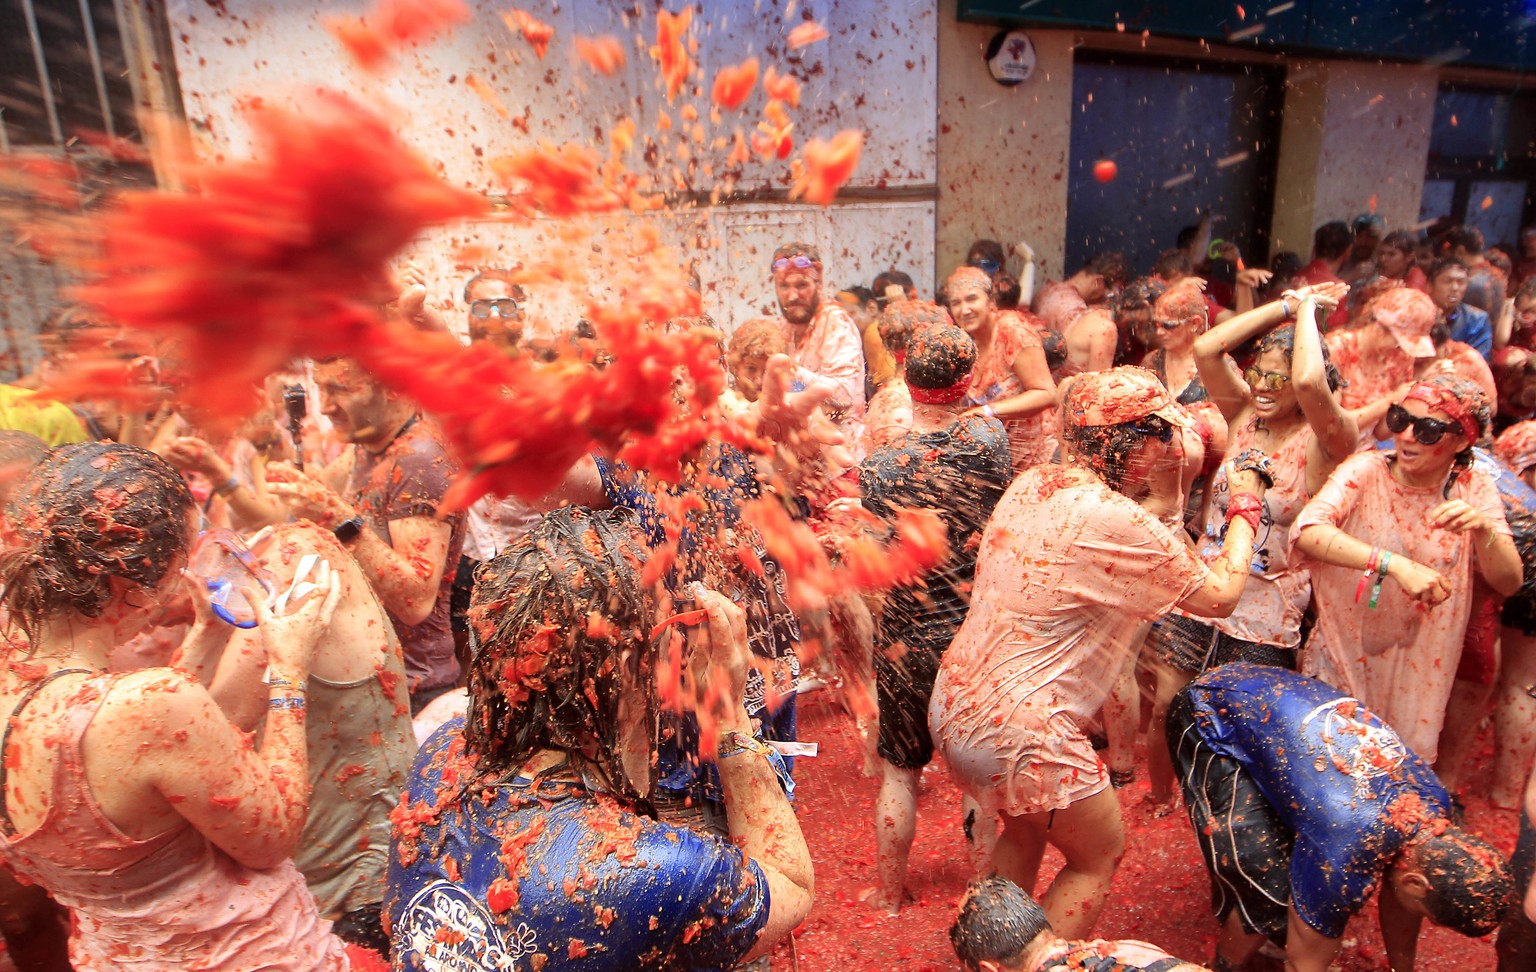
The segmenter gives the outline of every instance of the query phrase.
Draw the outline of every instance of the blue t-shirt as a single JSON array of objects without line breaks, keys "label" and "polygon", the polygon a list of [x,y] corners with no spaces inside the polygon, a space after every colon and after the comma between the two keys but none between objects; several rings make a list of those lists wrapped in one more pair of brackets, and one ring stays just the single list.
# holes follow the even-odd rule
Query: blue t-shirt
[{"label": "blue t-shirt", "polygon": [[1486,359],[1492,354],[1493,332],[1489,316],[1486,312],[1477,307],[1462,303],[1448,319],[1451,339],[1472,346]]},{"label": "blue t-shirt", "polygon": [[1190,685],[1197,730],[1206,746],[1237,761],[1248,771],[1270,805],[1297,838],[1289,871],[1293,906],[1309,927],[1330,938],[1341,937],[1350,916],[1361,908],[1390,863],[1426,819],[1450,817],[1450,797],[1428,766],[1401,741],[1397,734],[1357,700],[1324,683],[1279,668],[1235,662],[1206,672]]},{"label": "blue t-shirt", "polygon": [[395,812],[385,903],[397,968],[442,972],[553,967],[576,972],[731,969],[752,948],[769,915],[769,887],[760,867],[726,842],[630,813],[613,800],[571,783],[534,783],[521,777],[488,789],[476,786],[460,794],[473,772],[474,759],[465,754],[461,717],[438,729],[419,752],[402,806]]}]

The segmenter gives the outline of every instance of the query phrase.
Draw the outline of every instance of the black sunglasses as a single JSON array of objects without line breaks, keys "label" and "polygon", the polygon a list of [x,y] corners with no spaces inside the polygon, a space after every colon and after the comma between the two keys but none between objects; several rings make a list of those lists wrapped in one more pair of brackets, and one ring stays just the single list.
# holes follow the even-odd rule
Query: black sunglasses
[{"label": "black sunglasses", "polygon": [[514,298],[500,298],[496,299],[481,299],[472,301],[470,305],[470,315],[476,318],[482,319],[491,317],[493,313],[504,319],[518,316],[520,309],[519,303]]},{"label": "black sunglasses", "polygon": [[1435,445],[1447,432],[1462,434],[1460,423],[1436,420],[1428,417],[1413,417],[1402,405],[1391,405],[1388,410],[1385,421],[1389,430],[1395,434],[1400,434],[1412,426],[1415,440],[1422,445]]}]

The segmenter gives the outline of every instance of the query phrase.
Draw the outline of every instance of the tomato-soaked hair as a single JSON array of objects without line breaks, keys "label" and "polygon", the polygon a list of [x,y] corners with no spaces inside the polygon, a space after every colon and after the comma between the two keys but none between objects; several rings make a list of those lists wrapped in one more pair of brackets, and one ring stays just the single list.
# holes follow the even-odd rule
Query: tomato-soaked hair
[{"label": "tomato-soaked hair", "polygon": [[1423,901],[1431,921],[1470,937],[1484,936],[1498,927],[1515,898],[1516,889],[1501,853],[1480,837],[1453,826],[1438,834],[1431,834],[1412,841],[1407,850],[1411,865],[1425,875],[1429,885]]},{"label": "tomato-soaked hair", "polygon": [[[547,749],[565,752],[593,785],[638,804],[648,805],[648,787],[632,780],[623,766],[623,740],[640,720],[652,724],[654,660],[648,633],[655,605],[639,576],[646,553],[629,513],[571,507],[552,511],[517,544],[477,569],[469,613],[470,628],[476,644],[468,682],[470,702],[465,729],[466,749],[477,754],[487,775],[515,773],[536,751]],[[620,699],[627,694],[630,704],[621,723]]]},{"label": "tomato-soaked hair", "polygon": [[78,443],[54,448],[18,486],[8,510],[16,545],[0,555],[0,597],[11,618],[35,645],[42,623],[70,611],[88,618],[98,618],[113,598],[107,579],[115,576],[148,591],[157,588],[170,571],[178,568],[190,540],[186,516],[194,508],[193,498],[180,474],[156,454],[140,448],[114,443]]}]

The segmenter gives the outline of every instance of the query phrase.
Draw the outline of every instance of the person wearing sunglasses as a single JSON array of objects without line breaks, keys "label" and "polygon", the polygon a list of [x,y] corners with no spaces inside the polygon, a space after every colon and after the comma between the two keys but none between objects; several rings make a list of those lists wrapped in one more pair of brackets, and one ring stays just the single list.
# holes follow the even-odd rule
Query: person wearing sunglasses
[{"label": "person wearing sunglasses", "polygon": [[951,318],[974,340],[979,356],[967,400],[973,407],[965,414],[999,418],[1007,429],[1014,468],[1019,471],[1050,461],[1055,454],[1054,415],[1056,392],[1039,333],[1019,311],[1003,312],[996,307],[993,281],[982,271],[973,267],[960,267],[950,275],[945,286]]},{"label": "person wearing sunglasses", "polygon": [[782,245],[774,251],[771,262],[772,278],[798,379],[806,388],[821,387],[833,392],[825,406],[852,445],[861,438],[865,408],[865,366],[863,338],[856,323],[839,304],[822,298],[822,261],[818,250],[810,244],[797,241]]},{"label": "person wearing sunglasses", "polygon": [[1536,276],[1523,282],[1514,292],[1512,298],[1507,302],[1495,335],[1495,347],[1514,346],[1528,351],[1536,349]]},{"label": "person wearing sunglasses", "polygon": [[[1191,422],[1157,378],[1143,369],[1127,367],[1073,377],[1064,396],[1064,464],[1035,467],[1018,476],[999,502],[981,540],[968,616],[941,660],[928,715],[933,741],[965,794],[980,806],[969,827],[977,870],[997,873],[1021,887],[1033,888],[1046,843],[1060,849],[1067,861],[1041,902],[1054,928],[1066,939],[1090,937],[1126,844],[1120,805],[1086,729],[1133,651],[1140,626],[1178,606],[1197,616],[1220,616],[1233,610],[1246,582],[1263,491],[1262,456],[1247,457],[1230,476],[1235,494],[1223,557],[1208,566],[1146,506],[1156,501],[1156,470],[1182,461],[1179,430]],[[996,833],[995,851],[985,843]]]},{"label": "person wearing sunglasses", "polygon": [[1476,384],[1454,375],[1440,374],[1416,382],[1387,411],[1385,422],[1394,437],[1395,450],[1360,452],[1343,461],[1298,516],[1291,532],[1300,565],[1310,568],[1317,618],[1302,655],[1302,670],[1360,699],[1394,727],[1412,749],[1433,763],[1471,610],[1473,569],[1497,593],[1508,597],[1521,587],[1523,572],[1499,496],[1490,477],[1472,465],[1472,447],[1487,431],[1491,412],[1487,397]]},{"label": "person wearing sunglasses", "polygon": [[526,316],[526,294],[522,287],[514,281],[509,271],[497,269],[484,269],[466,283],[462,296],[467,307],[467,332],[471,341],[484,340],[508,354],[517,350],[522,342]]},{"label": "person wearing sunglasses", "polygon": [[[1173,613],[1155,628],[1149,660],[1157,681],[1148,736],[1149,801],[1157,813],[1171,811],[1176,800],[1172,766],[1163,731],[1168,707],[1177,692],[1201,671],[1238,659],[1295,670],[1304,612],[1310,600],[1307,572],[1291,564],[1289,530],[1298,513],[1338,464],[1354,452],[1359,438],[1353,419],[1334,396],[1340,377],[1330,363],[1318,331],[1316,310],[1326,314],[1345,296],[1346,285],[1335,283],[1306,288],[1225,321],[1194,341],[1194,354],[1201,377],[1229,426],[1228,453],[1237,454],[1252,448],[1273,457],[1273,484],[1266,490],[1248,584],[1235,610],[1225,618],[1204,620]],[[1227,462],[1213,473],[1200,553],[1209,562],[1221,554],[1231,496]],[[1240,381],[1233,378],[1228,352],[1257,338],[1259,351]]]}]

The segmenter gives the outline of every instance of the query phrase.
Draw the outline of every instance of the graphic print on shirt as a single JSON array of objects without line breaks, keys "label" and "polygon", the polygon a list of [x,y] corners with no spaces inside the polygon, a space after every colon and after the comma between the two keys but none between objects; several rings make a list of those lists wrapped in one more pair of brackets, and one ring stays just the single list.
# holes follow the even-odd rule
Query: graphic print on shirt
[{"label": "graphic print on shirt", "polygon": [[404,965],[430,972],[479,972],[483,970],[509,972],[519,967],[517,960],[537,951],[535,932],[525,923],[518,923],[508,942],[484,907],[458,886],[446,881],[436,881],[429,884],[414,896],[401,916],[394,941],[407,943]]},{"label": "graphic print on shirt", "polygon": [[1374,725],[1357,717],[1365,708],[1358,700],[1343,695],[1315,708],[1303,720],[1303,726],[1310,726],[1315,719],[1322,718],[1321,735],[1326,752],[1316,755],[1314,768],[1321,773],[1330,761],[1334,768],[1354,781],[1356,795],[1367,799],[1372,795],[1371,781],[1399,771],[1407,757],[1407,749],[1396,733],[1384,725]]}]

